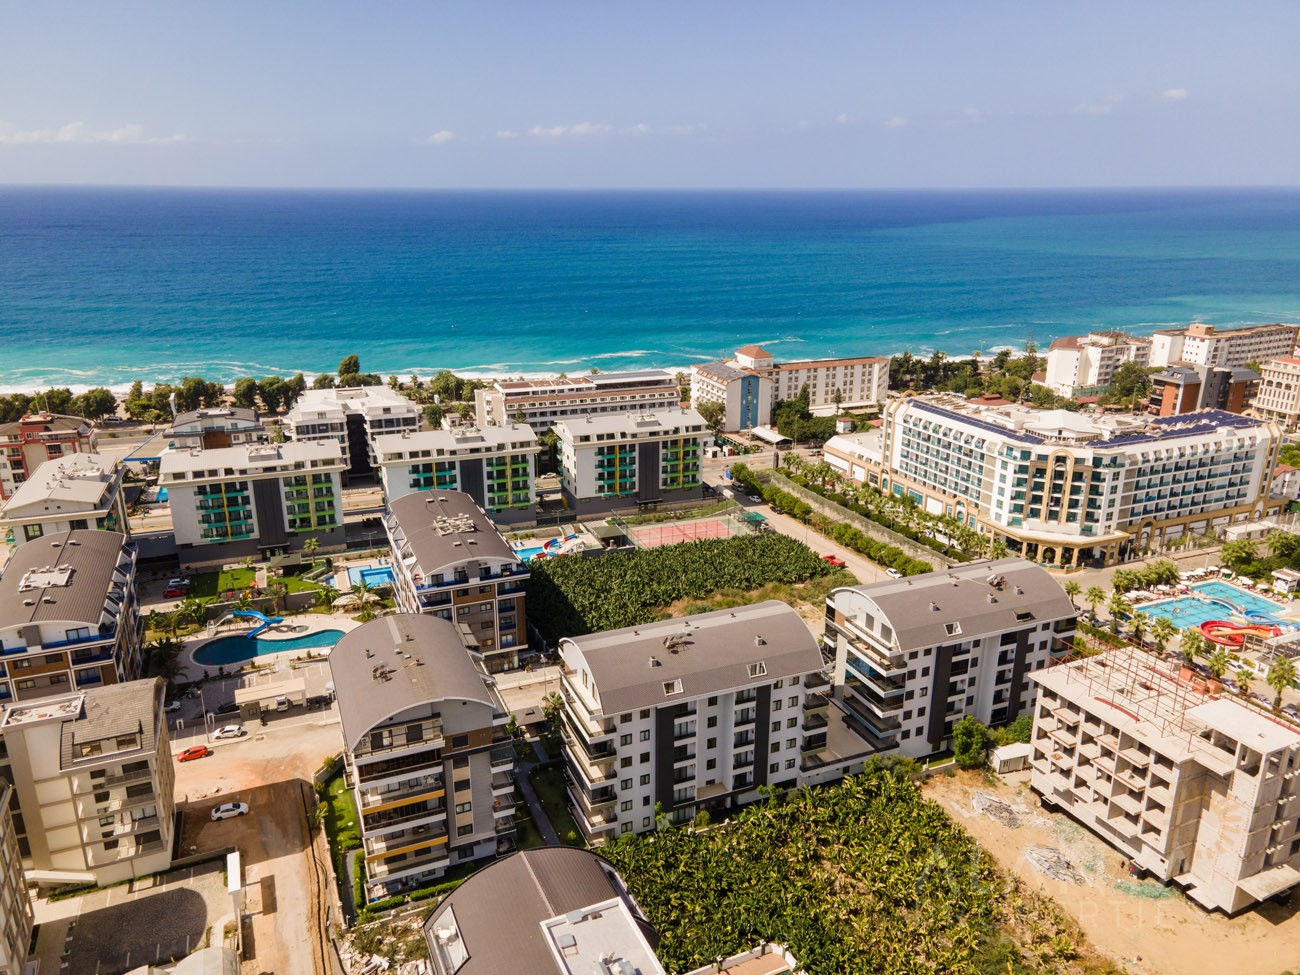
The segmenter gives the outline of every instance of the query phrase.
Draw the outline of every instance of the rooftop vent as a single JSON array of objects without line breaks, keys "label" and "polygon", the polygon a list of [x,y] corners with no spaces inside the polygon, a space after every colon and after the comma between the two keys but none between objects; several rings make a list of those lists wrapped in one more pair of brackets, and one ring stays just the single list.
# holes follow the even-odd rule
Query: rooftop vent
[{"label": "rooftop vent", "polygon": [[765,645],[766,640],[760,635],[756,635],[754,641],[756,646],[761,646]]},{"label": "rooftop vent", "polygon": [[998,601],[996,596],[991,593],[988,593],[986,599],[989,604],[996,604]]},{"label": "rooftop vent", "polygon": [[653,668],[662,666],[661,662],[655,656],[651,655],[649,659],[649,666]]},{"label": "rooftop vent", "polygon": [[929,607],[932,612],[936,612],[940,610],[940,608],[938,604],[932,601],[931,600]]}]

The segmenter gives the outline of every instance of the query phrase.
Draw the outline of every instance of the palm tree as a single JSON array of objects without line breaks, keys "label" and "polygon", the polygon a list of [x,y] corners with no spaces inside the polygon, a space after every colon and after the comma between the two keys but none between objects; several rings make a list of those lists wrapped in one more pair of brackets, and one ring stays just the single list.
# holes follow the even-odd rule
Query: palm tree
[{"label": "palm tree", "polygon": [[1297,671],[1294,663],[1289,657],[1277,657],[1271,665],[1264,681],[1276,692],[1273,706],[1275,710],[1281,706],[1283,691],[1293,686],[1297,676]]},{"label": "palm tree", "polygon": [[1225,648],[1219,645],[1207,658],[1206,665],[1215,680],[1221,680],[1231,666],[1231,660]]},{"label": "palm tree", "polygon": [[1168,643],[1177,633],[1177,628],[1168,617],[1160,616],[1154,620],[1151,630],[1151,637],[1159,652],[1163,657]]},{"label": "palm tree", "polygon": [[1257,675],[1253,670],[1244,666],[1235,671],[1234,678],[1236,683],[1242,694],[1249,695],[1252,687]]},{"label": "palm tree", "polygon": [[1085,600],[1090,608],[1090,615],[1095,621],[1097,614],[1097,606],[1106,600],[1105,591],[1101,586],[1093,585],[1088,588],[1084,596]]},{"label": "palm tree", "polygon": [[272,602],[272,615],[280,615],[282,601],[288,596],[288,586],[282,583],[275,583],[267,588],[264,594],[270,597]]},{"label": "palm tree", "polygon": [[1132,610],[1132,604],[1125,599],[1123,594],[1117,591],[1113,591],[1106,607],[1111,616],[1110,627],[1112,633],[1119,633],[1120,615],[1128,615]]},{"label": "palm tree", "polygon": [[1141,644],[1143,635],[1145,631],[1150,618],[1145,612],[1138,611],[1132,614],[1130,625],[1132,635],[1134,642]]},{"label": "palm tree", "polygon": [[1063,586],[1064,592],[1071,601],[1073,607],[1077,610],[1076,598],[1081,593],[1082,589],[1081,585],[1075,580],[1067,580]]},{"label": "palm tree", "polygon": [[302,549],[303,553],[313,560],[320,547],[320,542],[318,538],[311,536],[304,541]]},{"label": "palm tree", "polygon": [[1183,632],[1180,642],[1180,649],[1185,662],[1189,665],[1194,664],[1197,658],[1206,652],[1206,640],[1200,629],[1190,628]]}]

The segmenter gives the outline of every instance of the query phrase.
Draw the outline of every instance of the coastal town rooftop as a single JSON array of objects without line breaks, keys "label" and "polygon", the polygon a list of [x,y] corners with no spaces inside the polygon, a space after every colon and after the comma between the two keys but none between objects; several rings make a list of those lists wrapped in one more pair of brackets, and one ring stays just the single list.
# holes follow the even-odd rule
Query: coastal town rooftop
[{"label": "coastal town rooftop", "polygon": [[526,451],[540,451],[535,433],[529,425],[512,423],[504,426],[489,425],[483,426],[463,425],[439,430],[411,431],[382,435],[375,438],[375,450],[381,464],[389,461],[466,454],[486,454],[505,450]]},{"label": "coastal town rooftop", "polygon": [[606,434],[634,439],[643,436],[655,436],[678,434],[699,434],[704,432],[707,424],[697,411],[681,408],[651,412],[631,412],[604,414],[589,414],[557,421],[554,427],[561,440],[571,442],[575,437]]},{"label": "coastal town rooftop", "polygon": [[77,453],[44,461],[31,476],[22,483],[4,505],[3,511],[5,515],[21,512],[31,506],[44,503],[43,513],[62,511],[62,505],[73,505],[67,511],[77,513],[88,511],[111,498],[121,474],[121,464],[117,458],[93,453]]},{"label": "coastal town rooftop", "polygon": [[665,370],[641,370],[635,371],[613,372],[562,378],[558,377],[517,380],[502,380],[494,383],[494,388],[506,393],[529,391],[566,390],[589,388],[593,390],[634,386],[677,385],[673,374]]},{"label": "coastal town rooftop", "polygon": [[261,443],[209,449],[195,448],[165,451],[160,458],[159,482],[165,484],[188,480],[196,481],[208,478],[227,478],[309,470],[338,469],[344,464],[343,448],[337,441],[291,441],[283,443]]}]

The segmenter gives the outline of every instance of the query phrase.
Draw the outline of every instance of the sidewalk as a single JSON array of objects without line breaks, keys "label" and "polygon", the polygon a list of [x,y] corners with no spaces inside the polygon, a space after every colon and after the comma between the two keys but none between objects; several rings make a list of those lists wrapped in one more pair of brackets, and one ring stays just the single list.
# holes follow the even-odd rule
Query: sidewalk
[{"label": "sidewalk", "polygon": [[546,846],[560,846],[560,841],[529,779],[529,773],[535,765],[548,759],[538,742],[532,741],[531,745],[538,762],[534,763],[520,762],[516,769],[516,778],[533,820]]}]

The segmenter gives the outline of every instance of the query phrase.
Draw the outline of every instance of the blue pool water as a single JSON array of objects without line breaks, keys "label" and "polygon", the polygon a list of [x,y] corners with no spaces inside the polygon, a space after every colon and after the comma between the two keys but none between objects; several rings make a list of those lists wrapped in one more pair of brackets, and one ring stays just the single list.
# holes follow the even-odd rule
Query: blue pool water
[{"label": "blue pool water", "polygon": [[1278,615],[1282,608],[1280,604],[1258,596],[1245,590],[1222,581],[1195,584],[1191,588],[1213,598],[1223,599],[1245,610],[1252,610]]},{"label": "blue pool water", "polygon": [[158,502],[164,502],[168,501],[169,495],[169,490],[166,486],[158,490],[157,497]]},{"label": "blue pool water", "polygon": [[524,548],[516,549],[516,553],[522,561],[527,562],[544,550],[544,545],[537,545]]},{"label": "blue pool water", "polygon": [[1233,622],[1243,622],[1224,602],[1244,610],[1254,610],[1272,614],[1278,614],[1282,607],[1278,604],[1221,581],[1196,584],[1191,588],[1219,602],[1207,602],[1187,596],[1138,607],[1150,617],[1164,616],[1180,628],[1197,627],[1208,620],[1227,620]]},{"label": "blue pool water", "polygon": [[219,666],[228,665],[263,655],[298,650],[332,648],[344,634],[342,630],[330,629],[290,638],[272,639],[257,637],[251,639],[245,636],[230,636],[219,638],[203,645],[194,654],[194,661],[201,666]]},{"label": "blue pool water", "polygon": [[349,580],[352,585],[363,584],[371,588],[393,584],[394,578],[393,571],[390,566],[374,567],[354,567],[348,569]]}]

